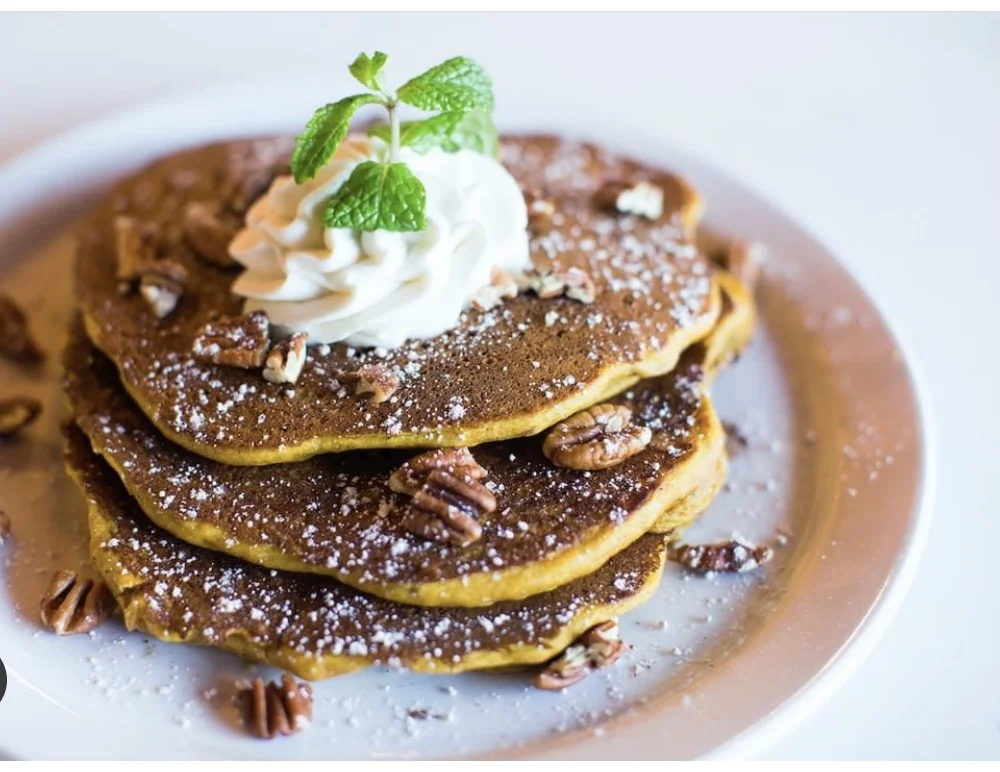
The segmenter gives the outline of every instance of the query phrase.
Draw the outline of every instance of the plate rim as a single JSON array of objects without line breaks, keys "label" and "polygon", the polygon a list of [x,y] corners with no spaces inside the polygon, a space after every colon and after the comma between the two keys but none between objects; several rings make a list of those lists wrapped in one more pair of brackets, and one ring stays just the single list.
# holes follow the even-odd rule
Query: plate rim
[{"label": "plate rim", "polygon": [[[854,291],[874,314],[900,353],[915,409],[916,455],[920,473],[906,533],[877,597],[831,659],[790,697],[735,735],[707,750],[701,757],[711,759],[735,759],[760,754],[813,715],[852,676],[877,645],[895,617],[915,577],[929,537],[936,495],[936,430],[929,387],[913,342],[885,305],[876,303],[864,282],[804,227],[754,188],[730,174],[722,165],[707,161],[677,143],[670,145],[588,117],[587,136],[615,136],[617,146],[630,136],[639,139],[646,155],[655,155],[661,149],[711,173],[730,188],[777,214],[841,268]],[[241,93],[259,95],[272,89],[291,90],[303,95],[322,92],[330,83],[301,78],[273,77],[216,84],[145,101],[68,128],[25,149],[0,166],[0,230],[9,222],[39,209],[37,198],[17,199],[17,183],[22,174],[42,178],[41,170],[80,153],[80,145],[97,141],[130,123],[147,124],[159,114],[175,122],[187,115],[198,121],[197,106],[222,97],[239,102]],[[260,134],[273,119],[254,130],[248,120],[243,130],[234,131],[229,118],[202,121],[198,128],[199,137],[180,142],[183,133],[162,128],[157,138],[161,153],[208,138]],[[562,757],[568,742],[576,752],[594,746],[595,738],[575,731],[555,744],[544,738],[530,744],[523,752],[492,751],[489,757]],[[43,708],[66,710],[32,687],[21,675],[8,667],[7,704],[16,693],[19,700],[33,701],[25,714],[44,716]],[[75,209],[81,186],[69,183],[46,206],[43,220],[64,217],[68,208]],[[0,740],[0,753],[16,758],[32,743],[13,743],[9,737]],[[657,711],[646,711],[634,723],[649,728],[655,722]],[[538,128],[544,121],[525,122],[515,119],[509,122],[514,129]],[[105,158],[93,168],[103,175],[113,173]],[[535,102],[513,100],[514,111]],[[53,185],[38,183],[36,189],[52,189]]]}]

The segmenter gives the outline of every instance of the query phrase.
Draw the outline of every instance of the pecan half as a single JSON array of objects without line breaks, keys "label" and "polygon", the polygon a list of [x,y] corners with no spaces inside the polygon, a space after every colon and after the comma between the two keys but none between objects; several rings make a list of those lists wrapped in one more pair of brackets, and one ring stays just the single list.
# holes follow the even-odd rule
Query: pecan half
[{"label": "pecan half", "polygon": [[400,383],[398,377],[385,366],[378,364],[370,364],[360,367],[357,371],[340,375],[339,380],[348,385],[354,385],[356,395],[370,394],[369,400],[375,405],[389,400],[399,387]]},{"label": "pecan half", "polygon": [[551,662],[535,676],[534,683],[538,688],[549,690],[561,690],[582,680],[597,670],[611,665],[618,660],[627,648],[627,644],[621,641],[617,620],[612,619],[601,623],[591,628],[582,635],[558,657]]},{"label": "pecan half", "polygon": [[261,677],[255,678],[251,685],[240,693],[246,704],[247,723],[252,734],[260,739],[271,739],[278,735],[288,736],[311,726],[313,707],[313,692],[309,685],[297,682],[289,673],[282,674],[281,683],[271,682],[265,683]]},{"label": "pecan half", "polygon": [[185,207],[183,225],[184,240],[199,258],[212,265],[222,268],[230,268],[238,265],[229,252],[229,245],[237,232],[236,228],[222,220],[216,207],[201,202],[192,202]]},{"label": "pecan half", "polygon": [[414,495],[412,501],[403,511],[402,524],[405,529],[415,534],[431,540],[465,547],[481,538],[482,528],[477,518],[496,509],[496,500],[491,491],[481,482],[473,478],[464,478],[440,469],[436,469],[430,472],[425,483]]},{"label": "pecan half", "polygon": [[717,265],[731,274],[744,285],[747,289],[752,291],[757,284],[766,255],[766,248],[761,244],[738,239],[729,243],[724,253],[717,255],[714,259]]},{"label": "pecan half", "polygon": [[480,290],[476,294],[472,301],[473,305],[481,311],[487,311],[497,306],[505,299],[516,297],[519,291],[518,285],[515,279],[505,271],[497,267],[492,267],[490,284]]},{"label": "pecan half", "polygon": [[410,496],[415,495],[425,483],[430,473],[435,470],[442,470],[467,481],[476,481],[485,479],[488,475],[487,470],[477,463],[469,449],[464,448],[441,448],[426,452],[412,458],[393,472],[389,479],[389,488],[395,492]]},{"label": "pecan half", "polygon": [[46,592],[41,599],[40,609],[41,621],[58,635],[68,635],[90,632],[106,619],[114,608],[114,599],[109,589],[102,583],[80,577],[75,571],[61,570],[55,573]]},{"label": "pecan half", "polygon": [[196,359],[204,362],[243,368],[255,368],[263,365],[269,342],[268,335],[269,326],[267,316],[260,310],[238,317],[224,317],[207,323],[196,337],[193,344],[193,352]]},{"label": "pecan half", "polygon": [[584,410],[556,425],[548,434],[543,443],[543,453],[557,466],[580,470],[597,470],[613,467],[644,449],[650,442],[652,434],[648,427],[640,427],[631,423],[632,413],[627,407],[605,403]]},{"label": "pecan half", "polygon": [[10,534],[12,525],[9,517],[4,510],[0,509],[0,546],[2,546]]},{"label": "pecan half", "polygon": [[740,573],[754,570],[770,560],[774,553],[767,545],[757,546],[737,539],[728,542],[704,545],[695,545],[675,544],[670,546],[669,553],[670,559],[681,564],[690,571],[701,573],[721,572]]},{"label": "pecan half", "polygon": [[265,361],[263,375],[265,379],[274,383],[295,383],[300,375],[306,360],[308,335],[300,332],[294,334],[271,349]]},{"label": "pecan half", "polygon": [[117,279],[130,283],[140,278],[140,269],[156,262],[159,256],[157,247],[158,231],[154,225],[129,216],[122,215],[115,218],[114,224],[116,241]]},{"label": "pecan half", "polygon": [[34,398],[19,396],[0,400],[0,438],[7,438],[12,437],[36,420],[42,410],[42,403]]},{"label": "pecan half", "polygon": [[602,208],[625,214],[633,214],[652,220],[658,220],[663,214],[664,191],[661,187],[646,181],[629,182],[610,180],[602,184],[596,195],[596,203]]},{"label": "pecan half", "polygon": [[30,332],[26,315],[20,307],[12,298],[5,294],[0,294],[0,355],[20,364],[36,364],[44,360],[45,356],[34,340]]}]

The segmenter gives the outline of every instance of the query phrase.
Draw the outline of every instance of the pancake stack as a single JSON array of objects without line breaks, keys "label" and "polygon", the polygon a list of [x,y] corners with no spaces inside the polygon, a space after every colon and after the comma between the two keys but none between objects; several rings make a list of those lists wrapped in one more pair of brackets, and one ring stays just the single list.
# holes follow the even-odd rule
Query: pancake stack
[{"label": "pancake stack", "polygon": [[[572,645],[604,635],[610,621],[651,597],[661,576],[669,542],[707,507],[725,480],[725,437],[707,392],[712,379],[746,344],[755,320],[752,300],[741,282],[713,265],[693,244],[701,202],[684,180],[587,145],[545,135],[505,138],[502,157],[528,200],[533,275],[501,302],[470,308],[450,332],[390,350],[304,344],[250,313],[231,289],[238,272],[226,249],[250,206],[287,167],[290,143],[283,139],[219,143],[170,156],[116,187],[81,230],[75,282],[81,312],[70,332],[63,359],[72,424],[66,431],[66,465],[88,500],[92,562],[118,603],[126,625],[168,641],[214,646],[316,680],[376,664],[442,673],[551,662]],[[659,191],[663,213],[626,211],[621,193],[638,189]]]}]

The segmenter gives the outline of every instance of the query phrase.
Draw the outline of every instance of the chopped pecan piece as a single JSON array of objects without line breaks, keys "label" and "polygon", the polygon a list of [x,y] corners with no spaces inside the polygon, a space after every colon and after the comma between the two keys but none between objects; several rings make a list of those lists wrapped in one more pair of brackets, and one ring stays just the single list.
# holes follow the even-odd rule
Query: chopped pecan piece
[{"label": "chopped pecan piece", "polygon": [[12,298],[5,294],[0,294],[0,355],[21,364],[36,364],[44,360],[45,356],[32,337],[29,330],[27,318],[24,312]]},{"label": "chopped pecan piece", "polygon": [[758,280],[766,255],[766,250],[762,244],[737,239],[729,243],[725,252],[714,258],[715,263],[738,279],[748,290],[753,291]]},{"label": "chopped pecan piece", "polygon": [[534,232],[550,223],[556,211],[555,205],[553,201],[545,197],[540,191],[534,190],[525,193],[525,199],[528,215],[529,226]]},{"label": "chopped pecan piece", "polygon": [[596,287],[592,278],[584,271],[576,267],[572,267],[560,274],[565,286],[564,293],[566,297],[586,304],[593,303],[596,297]]},{"label": "chopped pecan piece", "polygon": [[518,285],[515,279],[505,271],[497,267],[492,267],[490,284],[480,290],[473,299],[472,304],[480,310],[487,311],[499,305],[503,299],[516,297],[519,291]]},{"label": "chopped pecan piece", "polygon": [[342,374],[339,379],[344,383],[350,385],[355,385],[355,391],[356,395],[370,394],[369,400],[375,405],[389,400],[399,387],[400,383],[398,377],[385,366],[378,364],[369,364],[361,367],[355,372]]},{"label": "chopped pecan piece", "polygon": [[552,661],[535,676],[534,683],[538,688],[549,690],[561,690],[582,680],[597,670],[611,665],[618,660],[628,647],[620,638],[619,627],[616,620],[608,620],[591,628],[582,635],[558,657]]},{"label": "chopped pecan piece", "polygon": [[592,303],[596,297],[596,286],[592,278],[580,268],[574,266],[562,271],[555,272],[549,271],[529,271],[520,277],[519,288],[531,290],[540,298],[547,299],[564,296],[582,303]]},{"label": "chopped pecan piece", "polygon": [[187,278],[187,270],[179,263],[173,260],[160,258],[156,244],[158,233],[154,226],[126,216],[118,216],[115,221],[117,252],[117,276],[123,283],[123,291],[131,291],[134,282],[138,282],[139,292],[158,319],[163,319],[174,311],[184,291],[184,284]]},{"label": "chopped pecan piece", "polygon": [[689,570],[699,573],[721,572],[740,573],[754,570],[770,560],[773,555],[771,548],[765,545],[756,546],[737,539],[728,542],[704,545],[691,545],[677,544],[671,545],[669,552],[670,559],[679,563]]},{"label": "chopped pecan piece", "polygon": [[229,252],[229,245],[238,229],[222,221],[217,208],[205,203],[194,202],[187,205],[184,212],[183,231],[185,241],[195,254],[209,264],[222,268],[230,268],[238,265]]},{"label": "chopped pecan piece", "polygon": [[300,375],[306,360],[308,335],[300,332],[294,334],[271,349],[265,361],[263,375],[265,379],[274,383],[295,383]]},{"label": "chopped pecan piece", "polygon": [[41,621],[58,635],[66,635],[86,633],[94,629],[106,619],[114,608],[114,599],[111,593],[103,583],[80,577],[75,571],[61,570],[54,574],[48,589],[42,598],[40,606]]},{"label": "chopped pecan piece", "polygon": [[477,481],[485,479],[488,475],[488,471],[477,463],[468,448],[442,448],[426,452],[412,458],[393,472],[389,479],[389,488],[395,492],[410,496],[415,495],[426,481],[430,473],[435,470],[442,470],[467,481]]},{"label": "chopped pecan piece", "polygon": [[657,220],[662,216],[664,195],[662,188],[647,181],[627,182],[611,180],[605,182],[598,191],[596,195],[597,204],[602,208],[613,210],[625,214],[633,214],[652,220]]},{"label": "chopped pecan piece", "polygon": [[0,509],[0,546],[2,546],[11,532],[11,522],[9,517],[4,510]]},{"label": "chopped pecan piece", "polygon": [[34,398],[21,396],[0,400],[0,439],[12,437],[29,425],[39,416],[42,410],[42,403]]},{"label": "chopped pecan piece", "polygon": [[545,299],[549,299],[561,296],[565,293],[566,284],[562,274],[549,271],[532,271],[524,275],[526,278],[527,288],[534,292],[539,298]]},{"label": "chopped pecan piece", "polygon": [[311,724],[313,708],[313,692],[309,685],[297,682],[289,673],[282,674],[281,683],[271,682],[266,683],[258,676],[241,694],[245,702],[249,728],[253,735],[262,739],[272,739],[278,734],[288,736],[302,730],[308,729]]},{"label": "chopped pecan piece", "polygon": [[176,308],[184,292],[184,284],[157,271],[150,271],[142,275],[139,285],[139,291],[141,296],[146,302],[157,319],[163,319],[170,315]]},{"label": "chopped pecan piece", "polygon": [[125,282],[131,282],[140,278],[141,269],[157,262],[159,256],[157,247],[158,231],[153,224],[141,221],[133,217],[121,215],[115,218],[117,274],[118,279]]},{"label": "chopped pecan piece", "polygon": [[268,318],[262,311],[255,311],[239,317],[224,317],[207,323],[195,339],[193,346],[193,353],[197,359],[204,362],[243,368],[256,368],[262,366],[268,349]]},{"label": "chopped pecan piece", "polygon": [[584,410],[556,425],[546,437],[543,443],[543,452],[555,465],[578,470],[597,470],[613,467],[644,449],[650,442],[652,434],[648,427],[640,427],[631,423],[632,411],[623,406],[605,403]]},{"label": "chopped pecan piece", "polygon": [[410,532],[431,540],[465,547],[481,538],[482,528],[477,518],[496,509],[496,500],[491,491],[479,480],[469,477],[464,478],[441,469],[435,469],[428,474],[426,482],[414,495],[412,501],[403,511],[402,526]]}]

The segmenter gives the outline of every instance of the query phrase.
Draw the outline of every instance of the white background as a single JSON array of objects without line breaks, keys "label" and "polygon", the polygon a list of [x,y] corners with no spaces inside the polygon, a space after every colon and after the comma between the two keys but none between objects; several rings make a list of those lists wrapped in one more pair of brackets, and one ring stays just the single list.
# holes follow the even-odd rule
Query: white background
[{"label": "white background", "polygon": [[0,16],[0,161],[82,121],[152,98],[228,80],[340,71],[357,52],[378,47],[390,53],[392,72],[404,77],[457,52],[476,56],[494,76],[502,125],[505,104],[528,103],[581,118],[617,115],[621,121],[711,162],[757,189],[818,236],[852,269],[911,343],[930,386],[938,436],[938,499],[931,539],[914,586],[886,637],[851,682],[764,754],[768,757],[1000,757],[1000,490],[1000,418],[994,333],[1000,276],[1000,16],[517,16],[360,15],[298,16],[158,16]]}]

